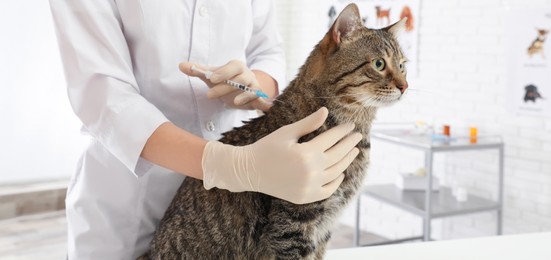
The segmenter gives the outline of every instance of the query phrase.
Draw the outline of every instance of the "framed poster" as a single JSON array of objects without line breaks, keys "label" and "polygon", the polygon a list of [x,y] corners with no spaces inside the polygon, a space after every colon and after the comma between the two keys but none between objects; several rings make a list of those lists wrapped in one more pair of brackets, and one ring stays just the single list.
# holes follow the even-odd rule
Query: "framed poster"
[{"label": "framed poster", "polygon": [[349,3],[353,3],[357,4],[365,26],[371,29],[379,29],[390,25],[405,17],[409,18],[408,19],[405,30],[399,35],[398,39],[408,60],[407,66],[408,76],[417,76],[418,72],[417,68],[418,54],[418,36],[419,20],[418,16],[420,7],[419,0],[358,0],[354,1],[344,0],[326,0],[321,10],[324,14],[326,18],[326,30],[331,26],[338,15]]},{"label": "framed poster", "polygon": [[522,115],[551,117],[551,43],[547,40],[548,36],[551,31],[551,8],[533,8],[535,9],[515,10],[511,10],[507,16],[506,29],[507,39],[508,75],[507,85],[508,102],[506,102],[508,109],[515,113]]}]

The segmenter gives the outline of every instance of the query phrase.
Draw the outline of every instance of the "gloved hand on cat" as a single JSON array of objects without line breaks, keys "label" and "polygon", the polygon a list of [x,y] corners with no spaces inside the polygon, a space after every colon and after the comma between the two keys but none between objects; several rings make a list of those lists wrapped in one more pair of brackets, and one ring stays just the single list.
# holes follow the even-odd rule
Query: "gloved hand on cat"
[{"label": "gloved hand on cat", "polygon": [[[255,72],[251,71],[242,61],[233,60],[222,66],[218,67],[207,67],[188,62],[182,62],[179,66],[181,71],[190,76],[198,77],[206,83],[210,89],[207,93],[208,99],[215,99],[217,98],[223,101],[227,107],[241,109],[256,109],[266,111],[271,107],[271,103],[268,102],[251,93],[245,92],[223,82],[226,80],[232,80],[241,84],[243,84],[255,90],[262,90],[256,77]],[[213,71],[212,75],[208,79],[205,75],[191,69],[192,66],[196,66],[203,70]]]},{"label": "gloved hand on cat", "polygon": [[296,204],[305,204],[325,199],[335,192],[344,178],[344,171],[358,154],[359,150],[354,146],[361,140],[362,135],[358,133],[349,134],[354,128],[354,124],[345,124],[330,129],[307,142],[297,143],[300,137],[314,131],[322,125],[329,114],[326,108],[321,108],[316,112],[297,122],[282,127],[272,133],[252,144],[244,146],[237,146],[227,145],[217,141],[208,142],[202,155],[203,182],[206,189],[216,187],[234,192],[249,191],[256,191],[289,201]]}]

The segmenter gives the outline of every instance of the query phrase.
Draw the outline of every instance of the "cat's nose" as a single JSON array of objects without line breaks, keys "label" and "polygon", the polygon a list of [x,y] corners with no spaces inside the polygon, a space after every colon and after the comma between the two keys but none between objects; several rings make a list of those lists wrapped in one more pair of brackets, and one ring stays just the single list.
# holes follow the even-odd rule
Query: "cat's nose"
[{"label": "cat's nose", "polygon": [[399,89],[402,94],[403,94],[408,87],[408,85],[406,84],[402,84],[404,85],[397,85],[395,86]]}]

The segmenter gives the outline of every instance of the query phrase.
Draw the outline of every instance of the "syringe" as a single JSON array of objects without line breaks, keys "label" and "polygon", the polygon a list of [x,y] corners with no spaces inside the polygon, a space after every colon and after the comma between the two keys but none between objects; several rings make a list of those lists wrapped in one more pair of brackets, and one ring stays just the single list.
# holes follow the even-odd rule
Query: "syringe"
[{"label": "syringe", "polygon": [[[234,81],[230,80],[226,80],[223,82],[243,91],[251,93],[259,97],[264,98],[269,98],[269,96],[260,90],[256,90],[244,85]],[[204,74],[207,79],[210,79],[213,73],[212,71],[204,70],[203,70],[199,68],[194,65],[192,65],[191,69],[192,71],[196,71],[201,73]]]}]

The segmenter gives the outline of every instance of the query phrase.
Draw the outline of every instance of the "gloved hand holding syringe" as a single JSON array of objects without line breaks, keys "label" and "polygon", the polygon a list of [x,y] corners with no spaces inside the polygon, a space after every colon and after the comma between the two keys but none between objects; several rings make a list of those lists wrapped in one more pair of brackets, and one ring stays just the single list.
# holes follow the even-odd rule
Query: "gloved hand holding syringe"
[{"label": "gloved hand holding syringe", "polygon": [[[260,90],[256,90],[251,88],[247,86],[231,80],[225,80],[224,83],[225,83],[232,86],[245,92],[251,93],[259,97],[264,98],[269,98],[269,96]],[[210,78],[213,73],[212,71],[200,69],[194,65],[191,68],[192,71],[196,71],[205,75],[206,79],[210,79]]]}]

